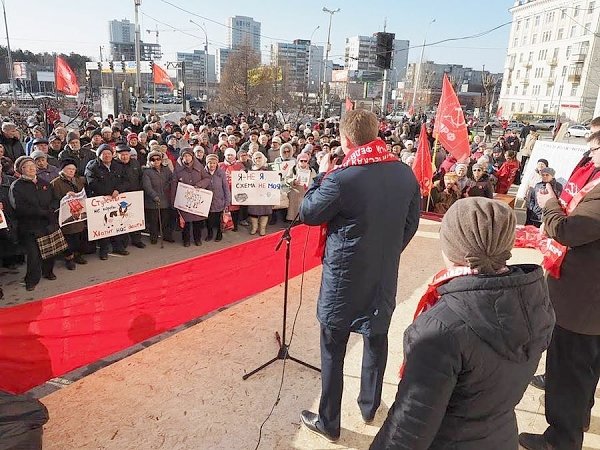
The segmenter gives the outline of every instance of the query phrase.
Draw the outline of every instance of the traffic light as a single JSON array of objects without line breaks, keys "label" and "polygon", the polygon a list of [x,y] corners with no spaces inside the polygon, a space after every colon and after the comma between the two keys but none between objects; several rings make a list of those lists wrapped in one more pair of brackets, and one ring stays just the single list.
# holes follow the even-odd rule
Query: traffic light
[{"label": "traffic light", "polygon": [[100,62],[97,63],[98,67],[98,70],[101,71],[102,71],[102,63]]},{"label": "traffic light", "polygon": [[109,63],[110,71],[113,72],[114,72],[114,65],[113,61],[110,61]]},{"label": "traffic light", "polygon": [[376,67],[383,69],[390,69],[392,64],[392,60],[395,33],[379,32],[376,35],[376,61],[375,63]]},{"label": "traffic light", "polygon": [[153,74],[154,72],[153,70],[154,66],[154,61],[152,60],[149,61],[150,73]]}]

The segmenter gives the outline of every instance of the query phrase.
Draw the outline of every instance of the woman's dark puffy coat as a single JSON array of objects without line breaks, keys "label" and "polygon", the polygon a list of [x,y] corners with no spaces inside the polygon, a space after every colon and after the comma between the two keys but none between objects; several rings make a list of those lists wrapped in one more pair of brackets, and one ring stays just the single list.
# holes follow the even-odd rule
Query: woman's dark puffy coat
[{"label": "woman's dark puffy coat", "polygon": [[[160,166],[160,170],[150,167],[144,168],[142,175],[142,185],[144,193],[144,207],[147,209],[162,209],[169,208],[171,204],[170,200],[171,194],[171,185],[172,171],[166,166]],[[154,202],[155,198],[159,198],[159,203]]]},{"label": "woman's dark puffy coat", "polygon": [[542,353],[549,344],[555,320],[541,266],[533,265],[512,266],[508,274],[500,276],[468,276],[457,278],[438,288],[441,298],[434,307],[422,314],[407,329],[404,336],[405,370],[396,397],[385,422],[371,445],[371,449],[442,450],[518,450],[516,415],[514,411],[538,365]]},{"label": "woman's dark puffy coat", "polygon": [[52,188],[48,182],[38,178],[36,183],[22,177],[12,183],[9,194],[11,204],[14,209],[18,224],[18,229],[19,235],[29,234],[39,237],[55,231],[58,226],[57,222],[58,216],[55,212],[58,206],[58,203],[55,199]]}]

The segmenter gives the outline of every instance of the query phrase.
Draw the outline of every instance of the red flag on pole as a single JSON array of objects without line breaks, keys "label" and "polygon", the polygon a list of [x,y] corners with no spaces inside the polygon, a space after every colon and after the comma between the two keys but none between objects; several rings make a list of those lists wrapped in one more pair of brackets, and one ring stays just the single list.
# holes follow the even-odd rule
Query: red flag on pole
[{"label": "red flag on pole", "polygon": [[345,101],[345,109],[346,111],[350,111],[354,109],[354,105],[352,101],[348,96]]},{"label": "red flag on pole", "polygon": [[496,118],[498,118],[498,119],[502,118],[503,111],[503,107],[502,107],[498,108],[498,109],[496,113]]},{"label": "red flag on pole", "polygon": [[161,67],[155,63],[153,65],[153,83],[158,84],[165,85],[169,87],[169,89],[173,89],[174,87],[166,70]]},{"label": "red flag on pole", "polygon": [[470,149],[468,135],[464,115],[456,94],[449,81],[447,74],[444,74],[443,82],[442,93],[436,114],[434,128],[434,134],[443,147],[458,160],[460,160],[470,155]]},{"label": "red flag on pole", "polygon": [[422,124],[418,142],[418,146],[412,168],[421,190],[421,194],[424,198],[429,195],[432,186],[433,168],[429,142],[426,130],[425,124]]},{"label": "red flag on pole", "polygon": [[55,65],[55,78],[56,90],[64,93],[68,95],[77,95],[79,92],[79,87],[75,73],[73,71],[64,58],[57,55]]}]

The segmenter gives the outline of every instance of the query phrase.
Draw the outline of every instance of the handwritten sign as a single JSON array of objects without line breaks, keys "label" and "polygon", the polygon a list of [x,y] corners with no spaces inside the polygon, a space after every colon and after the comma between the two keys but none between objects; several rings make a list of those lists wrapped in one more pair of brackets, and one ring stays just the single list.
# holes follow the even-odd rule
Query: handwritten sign
[{"label": "handwritten sign", "polygon": [[174,203],[174,207],[179,210],[203,217],[208,217],[213,196],[213,192],[209,190],[199,188],[179,182],[177,188],[176,195]]},{"label": "handwritten sign", "polygon": [[102,196],[87,198],[85,204],[87,214],[88,228],[88,240],[91,241],[145,229],[143,191],[124,192],[115,198]]},{"label": "handwritten sign", "polygon": [[296,179],[297,182],[306,188],[307,188],[311,181],[311,171],[309,170],[300,169],[298,168],[296,172],[297,172]]},{"label": "handwritten sign", "polygon": [[232,205],[269,205],[274,206],[280,204],[280,192],[282,187],[282,183],[278,172],[268,171],[251,171],[247,172],[241,171],[232,171]]},{"label": "handwritten sign", "polygon": [[59,226],[62,227],[68,224],[84,221],[87,219],[85,204],[87,197],[84,189],[70,197],[66,195],[60,200],[59,215]]},{"label": "handwritten sign", "polygon": [[8,228],[7,220],[6,219],[4,214],[2,210],[0,210],[0,229],[4,229]]},{"label": "handwritten sign", "polygon": [[279,163],[273,163],[269,164],[271,170],[279,173],[282,180],[283,179],[291,174],[293,168],[296,164],[296,160],[289,160],[287,161],[283,161]]}]

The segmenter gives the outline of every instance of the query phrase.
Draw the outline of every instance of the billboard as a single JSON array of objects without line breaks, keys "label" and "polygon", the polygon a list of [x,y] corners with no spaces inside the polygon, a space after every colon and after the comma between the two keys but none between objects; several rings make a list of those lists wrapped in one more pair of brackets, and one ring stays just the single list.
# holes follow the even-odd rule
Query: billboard
[{"label": "billboard", "polygon": [[13,62],[13,75],[15,79],[28,80],[30,79],[30,75],[28,71],[28,67],[26,62]]}]

